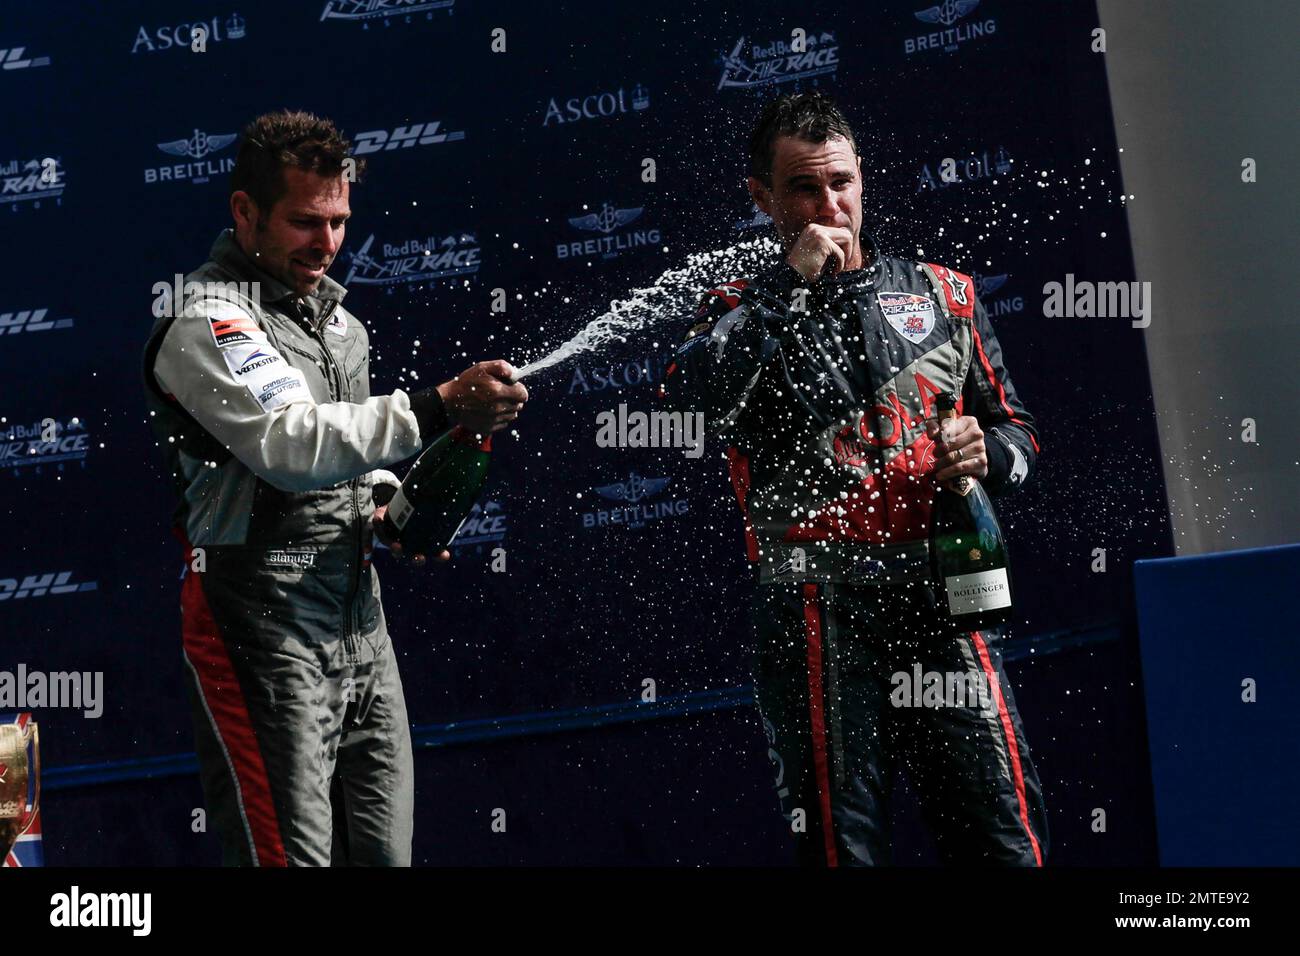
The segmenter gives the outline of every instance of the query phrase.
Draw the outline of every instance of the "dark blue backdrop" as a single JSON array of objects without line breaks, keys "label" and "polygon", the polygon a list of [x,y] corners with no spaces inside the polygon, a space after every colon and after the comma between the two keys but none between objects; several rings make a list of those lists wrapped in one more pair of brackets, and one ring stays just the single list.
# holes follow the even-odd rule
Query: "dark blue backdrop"
[{"label": "dark blue backdrop", "polygon": [[[171,503],[146,418],[137,373],[155,285],[197,266],[228,217],[226,175],[236,147],[213,145],[259,112],[288,105],[328,115],[371,153],[335,278],[349,281],[348,307],[371,328],[374,392],[442,380],[479,358],[525,359],[571,335],[607,303],[703,250],[758,234],[743,183],[745,131],[762,101],[776,90],[819,87],[835,95],[860,129],[868,217],[885,249],[975,273],[1020,393],[1042,425],[1038,480],[1000,511],[1012,537],[1019,611],[1007,652],[1032,747],[1048,793],[1055,862],[1152,862],[1155,848],[1131,605],[1131,562],[1171,553],[1143,341],[1126,319],[1044,319],[1040,291],[1047,281],[1133,279],[1103,59],[1090,51],[1094,4],[984,1],[963,17],[943,3],[949,26],[922,21],[928,0],[868,3],[544,4],[211,1],[23,5],[0,16],[0,48],[25,48],[26,65],[0,71],[0,431],[53,419],[71,441],[32,450],[19,431],[2,445],[0,492],[7,528],[1,558],[0,666],[104,672],[106,707],[98,721],[56,709],[39,713],[49,767],[44,836],[50,863],[213,862],[213,836],[191,833],[190,811],[201,804],[180,677],[177,546],[166,530]],[[489,493],[492,538],[461,545],[454,565],[421,573],[378,560],[418,741],[419,862],[763,862],[788,860],[758,721],[747,700],[749,633],[740,520],[715,447],[699,462],[668,452],[597,449],[594,416],[623,402],[645,409],[680,322],[537,378],[517,437],[498,441]],[[636,528],[584,528],[596,488],[632,474],[672,479],[660,498],[687,502],[683,513]],[[568,221],[606,206],[641,210],[615,257],[561,255],[560,247],[597,236]],[[355,254],[392,264],[404,250],[457,250],[460,274],[381,284]],[[900,860],[930,858],[904,799]],[[788,46],[794,27],[806,29],[811,54],[791,72]],[[46,574],[80,589],[40,593],[21,584]],[[195,23],[208,24],[206,52],[178,43]],[[170,156],[159,144],[188,140],[198,158]],[[489,549],[506,547],[508,573],[489,571]],[[492,808],[508,809],[507,835],[489,831]],[[656,680],[659,704],[638,703],[644,678]],[[959,181],[942,183],[938,164],[956,158]],[[505,315],[490,312],[493,288],[510,295]],[[1108,833],[1089,829],[1096,807],[1108,810]],[[506,30],[506,53],[490,50],[493,28]],[[642,182],[643,158],[656,160],[657,182]],[[1106,549],[1106,572],[1092,571],[1093,548]],[[54,168],[58,182],[42,190],[40,169]]]}]

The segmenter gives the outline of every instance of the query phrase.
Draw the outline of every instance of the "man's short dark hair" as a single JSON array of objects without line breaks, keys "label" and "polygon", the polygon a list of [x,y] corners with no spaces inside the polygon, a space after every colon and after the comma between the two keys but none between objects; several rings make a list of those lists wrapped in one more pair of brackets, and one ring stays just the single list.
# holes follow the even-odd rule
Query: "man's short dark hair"
[{"label": "man's short dark hair", "polygon": [[[282,110],[259,116],[244,128],[241,143],[231,177],[231,190],[248,192],[261,210],[268,212],[287,191],[283,170],[288,167],[304,169],[326,177],[341,175],[352,145],[341,136],[332,121],[306,112]],[[365,166],[365,160],[356,160],[355,174],[358,180]]]},{"label": "man's short dark hair", "polygon": [[808,93],[783,94],[766,104],[755,122],[749,144],[750,174],[771,188],[776,139],[782,136],[795,136],[809,142],[821,143],[837,135],[845,138],[853,149],[854,154],[858,155],[856,139],[848,122],[830,97],[818,91]]}]

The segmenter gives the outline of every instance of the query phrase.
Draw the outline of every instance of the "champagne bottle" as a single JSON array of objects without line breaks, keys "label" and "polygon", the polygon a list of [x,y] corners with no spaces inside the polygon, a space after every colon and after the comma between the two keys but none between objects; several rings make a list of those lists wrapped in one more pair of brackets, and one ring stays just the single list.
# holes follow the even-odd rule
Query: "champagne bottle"
[{"label": "champagne bottle", "polygon": [[400,489],[393,495],[383,521],[389,532],[399,538],[405,555],[420,553],[433,556],[448,547],[479,497],[485,480],[490,459],[491,436],[480,438],[458,425],[436,440],[420,455],[403,480]]},{"label": "champagne bottle", "polygon": [[[998,626],[1009,620],[1012,601],[1006,543],[989,497],[978,481],[967,475],[939,484],[931,513],[931,554],[933,574],[945,597],[948,616],[964,630],[976,630]],[[949,392],[936,397],[937,417],[940,422],[957,417],[955,397]]]}]

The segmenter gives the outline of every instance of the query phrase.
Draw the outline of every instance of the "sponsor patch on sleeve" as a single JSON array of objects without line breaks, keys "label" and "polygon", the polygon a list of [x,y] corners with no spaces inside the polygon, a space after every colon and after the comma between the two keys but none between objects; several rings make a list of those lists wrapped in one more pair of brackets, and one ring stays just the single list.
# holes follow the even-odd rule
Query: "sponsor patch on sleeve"
[{"label": "sponsor patch on sleeve", "polygon": [[264,341],[223,349],[223,355],[234,379],[246,386],[265,412],[294,401],[314,401],[303,374],[288,364],[274,348]]},{"label": "sponsor patch on sleeve", "polygon": [[222,349],[234,346],[266,341],[265,335],[250,316],[239,308],[227,308],[218,311],[208,317],[212,334],[216,345]]},{"label": "sponsor patch on sleeve", "polygon": [[739,305],[741,293],[748,284],[748,280],[734,280],[707,292],[703,298],[697,310],[696,316],[701,318],[719,305],[719,300],[723,303],[726,310],[735,309]]},{"label": "sponsor patch on sleeve", "polygon": [[948,311],[955,315],[967,318],[974,318],[975,294],[974,284],[969,276],[933,263],[926,263],[939,280],[940,288],[945,298]]}]

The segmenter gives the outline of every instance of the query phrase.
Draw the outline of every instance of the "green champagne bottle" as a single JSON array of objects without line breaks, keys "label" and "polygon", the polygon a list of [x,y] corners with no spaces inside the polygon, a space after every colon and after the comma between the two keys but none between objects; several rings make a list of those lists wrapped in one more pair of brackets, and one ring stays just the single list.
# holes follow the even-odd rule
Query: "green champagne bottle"
[{"label": "green champagne bottle", "polygon": [[405,555],[420,553],[433,556],[448,547],[481,494],[490,461],[491,435],[479,437],[458,425],[436,440],[420,455],[403,480],[400,489],[393,495],[383,521],[391,535],[399,538]]},{"label": "green champagne bottle", "polygon": [[[948,616],[963,630],[976,630],[1000,626],[1010,618],[1012,602],[1008,554],[1005,540],[989,497],[978,481],[967,475],[939,485],[931,513],[931,558],[934,577],[945,598]],[[937,417],[940,422],[957,417],[955,397],[949,392],[936,397]]]}]

